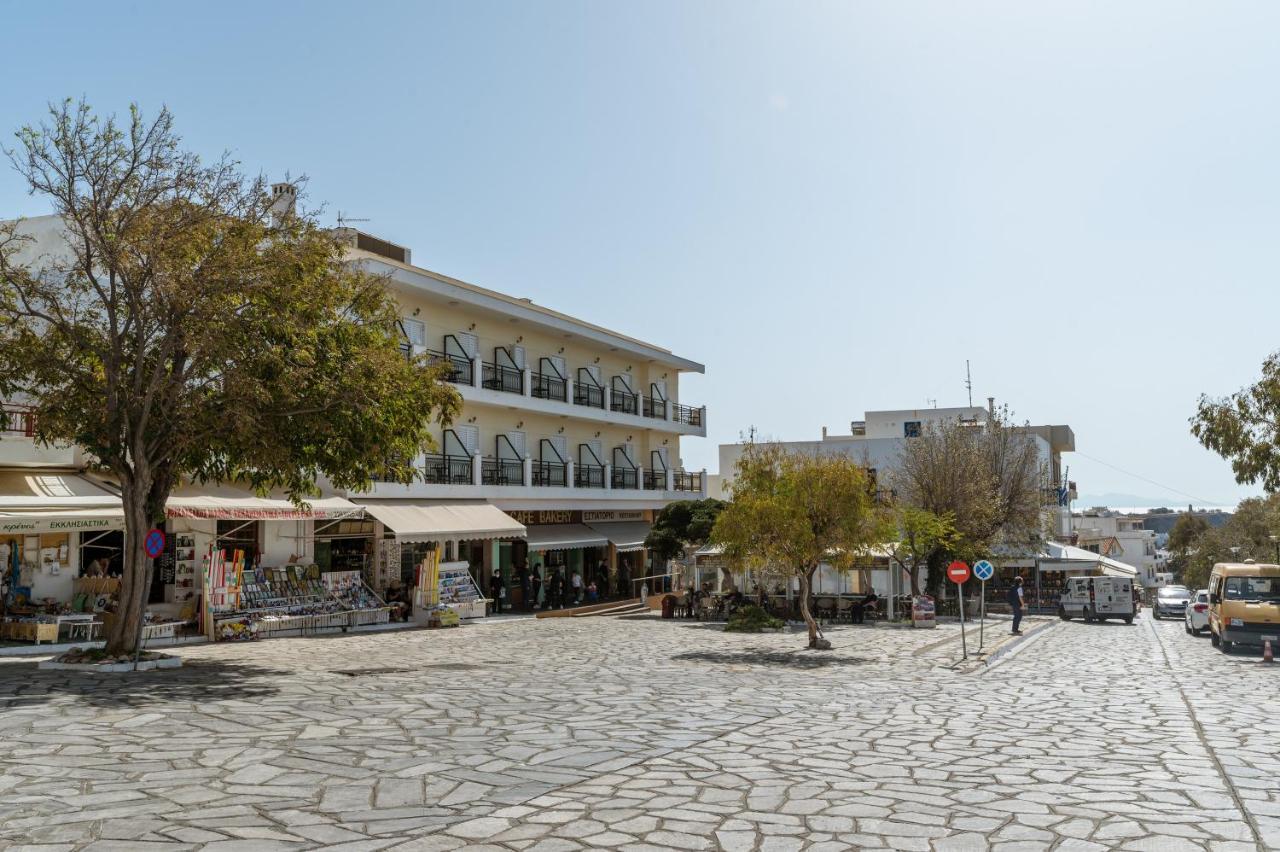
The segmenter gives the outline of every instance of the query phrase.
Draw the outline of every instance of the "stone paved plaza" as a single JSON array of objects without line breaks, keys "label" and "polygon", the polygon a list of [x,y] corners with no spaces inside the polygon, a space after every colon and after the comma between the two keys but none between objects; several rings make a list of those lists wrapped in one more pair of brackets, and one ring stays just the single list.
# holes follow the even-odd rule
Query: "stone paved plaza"
[{"label": "stone paved plaza", "polygon": [[953,626],[921,631],[849,626],[829,631],[836,649],[827,655],[804,652],[802,635],[733,636],[703,625],[645,618],[518,620],[433,632],[414,631],[183,648],[184,669],[113,677],[37,670],[30,660],[0,661],[0,846],[37,849],[376,850],[762,849],[1280,849],[1280,670],[1245,656],[1225,657],[1175,623],[1142,617],[1133,626],[1054,623],[1012,646],[991,670],[955,669],[959,639]]}]

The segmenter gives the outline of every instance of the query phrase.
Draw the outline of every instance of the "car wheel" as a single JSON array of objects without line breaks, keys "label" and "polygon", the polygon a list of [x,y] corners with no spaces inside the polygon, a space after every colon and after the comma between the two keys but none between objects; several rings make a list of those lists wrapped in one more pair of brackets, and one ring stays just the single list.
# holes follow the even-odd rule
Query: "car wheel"
[{"label": "car wheel", "polygon": [[1058,615],[1061,620],[1066,621],[1070,621],[1071,617],[1061,605],[1058,610]]},{"label": "car wheel", "polygon": [[1210,639],[1212,647],[1219,647],[1220,643],[1220,639],[1219,634],[1210,630]]},{"label": "car wheel", "polygon": [[1191,630],[1192,634],[1198,636],[1202,634],[1204,628],[1194,628],[1194,626]]},{"label": "car wheel", "polygon": [[1234,644],[1234,643],[1229,640],[1221,639],[1220,637],[1219,648],[1223,654],[1231,654]]},{"label": "car wheel", "polygon": [[1124,617],[1125,624],[1130,625],[1133,623],[1134,617],[1131,615],[1129,615]]},{"label": "car wheel", "polygon": [[1153,618],[1157,620],[1159,620],[1161,617],[1159,613],[1158,609],[1153,609],[1152,614]]},{"label": "car wheel", "polygon": [[1190,623],[1184,620],[1184,629],[1187,634],[1192,634],[1192,629]]}]

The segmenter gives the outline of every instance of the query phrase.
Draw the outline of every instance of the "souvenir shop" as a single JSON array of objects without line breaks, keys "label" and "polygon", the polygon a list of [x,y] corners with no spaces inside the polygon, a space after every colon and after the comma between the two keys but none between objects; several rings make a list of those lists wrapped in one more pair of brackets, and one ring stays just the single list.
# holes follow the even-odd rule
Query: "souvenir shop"
[{"label": "souvenir shop", "polygon": [[[166,598],[182,607],[185,615],[198,606],[199,631],[212,641],[244,640],[345,630],[388,621],[389,608],[367,584],[366,563],[352,555],[371,551],[371,546],[340,548],[345,557],[335,564],[331,541],[359,541],[363,510],[339,496],[322,495],[299,507],[282,494],[262,496],[230,486],[191,484],[176,490],[166,505],[166,526],[172,557],[165,575]],[[321,567],[314,531],[318,527],[328,532],[325,566]]]},{"label": "souvenir shop", "polygon": [[480,617],[485,616],[491,577],[509,577],[524,546],[525,526],[492,505],[481,501],[440,501],[429,503],[410,500],[360,500],[360,505],[375,524],[374,571],[373,588],[389,593],[393,583],[410,592],[412,617],[420,623],[431,623],[440,618],[440,610],[450,610],[446,617]]},{"label": "souvenir shop", "polygon": [[77,473],[26,469],[0,469],[0,641],[29,642],[86,641],[97,637],[115,607],[121,567],[120,551],[123,541],[123,512],[119,497],[103,485]]}]

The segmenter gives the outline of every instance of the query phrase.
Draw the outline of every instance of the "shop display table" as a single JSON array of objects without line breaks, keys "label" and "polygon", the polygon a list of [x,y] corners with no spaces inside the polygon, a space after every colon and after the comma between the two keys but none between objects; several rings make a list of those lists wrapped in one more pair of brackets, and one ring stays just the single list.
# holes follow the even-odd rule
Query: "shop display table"
[{"label": "shop display table", "polygon": [[53,621],[48,622],[26,621],[5,621],[0,626],[0,638],[22,641],[34,642],[36,644],[43,642],[56,642],[58,638],[59,624]]},{"label": "shop display table", "polygon": [[78,639],[85,641],[95,640],[101,628],[101,622],[97,621],[92,613],[75,613],[77,614],[61,615],[57,617],[57,623],[61,632],[65,632],[69,640],[74,641]]}]

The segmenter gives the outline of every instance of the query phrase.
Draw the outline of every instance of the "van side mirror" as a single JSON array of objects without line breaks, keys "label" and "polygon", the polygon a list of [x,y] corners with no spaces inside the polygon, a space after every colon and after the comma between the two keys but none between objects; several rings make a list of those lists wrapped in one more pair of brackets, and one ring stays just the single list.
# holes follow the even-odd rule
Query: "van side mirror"
[{"label": "van side mirror", "polygon": [[1214,592],[1209,595],[1209,602],[1212,604],[1216,604],[1220,603],[1220,596]]}]

